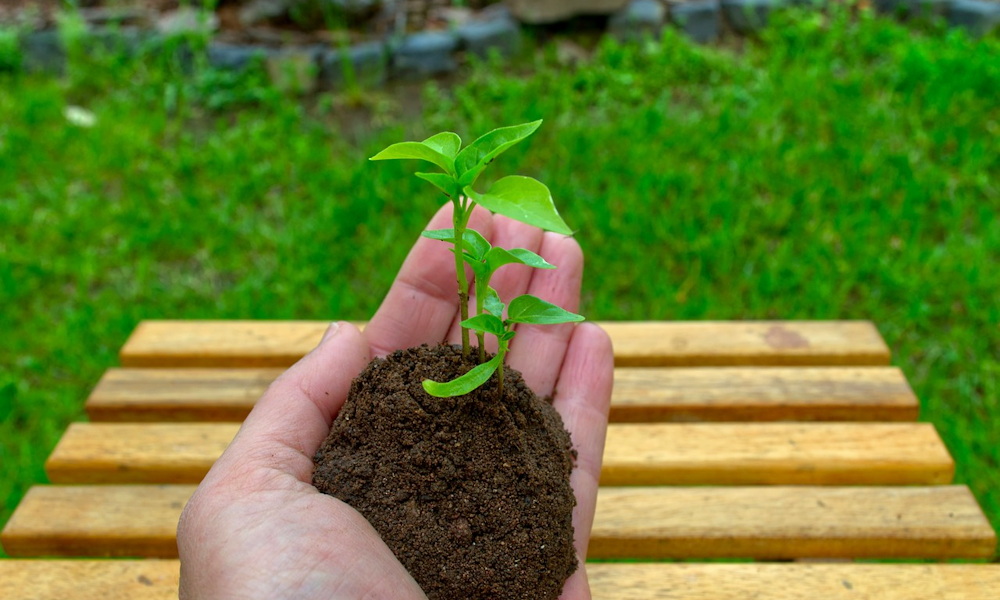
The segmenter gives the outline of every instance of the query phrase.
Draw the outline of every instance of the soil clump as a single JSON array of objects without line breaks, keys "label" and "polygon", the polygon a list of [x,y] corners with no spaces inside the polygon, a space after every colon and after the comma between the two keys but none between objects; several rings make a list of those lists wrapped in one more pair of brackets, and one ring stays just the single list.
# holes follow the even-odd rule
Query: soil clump
[{"label": "soil clump", "polygon": [[535,396],[517,371],[505,367],[504,398],[497,399],[496,377],[468,395],[451,398],[433,398],[422,389],[421,380],[448,381],[476,366],[474,358],[463,359],[458,346],[423,346],[400,351],[374,361],[354,380],[348,399],[315,457],[314,484],[320,491],[335,496],[358,510],[371,524],[431,599],[493,599],[540,600],[557,598],[567,577],[578,567],[573,546],[572,510],[576,500],[568,482],[574,459],[570,437],[552,404]]}]

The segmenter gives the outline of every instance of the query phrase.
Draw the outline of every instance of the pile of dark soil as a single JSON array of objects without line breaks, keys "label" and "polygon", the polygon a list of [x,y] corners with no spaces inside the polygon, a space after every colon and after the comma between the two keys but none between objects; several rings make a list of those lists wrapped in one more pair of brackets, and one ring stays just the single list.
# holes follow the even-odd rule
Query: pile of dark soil
[{"label": "pile of dark soil", "polygon": [[575,501],[569,481],[573,458],[570,438],[552,405],[534,395],[517,371],[506,369],[503,399],[498,399],[494,379],[468,395],[454,398],[435,398],[422,391],[422,379],[450,380],[476,365],[471,359],[463,360],[458,346],[421,346],[374,360],[354,382],[348,399],[315,458],[314,483],[319,490],[347,502],[365,516],[431,599],[557,599],[565,580],[577,567],[573,544],[572,511]]}]

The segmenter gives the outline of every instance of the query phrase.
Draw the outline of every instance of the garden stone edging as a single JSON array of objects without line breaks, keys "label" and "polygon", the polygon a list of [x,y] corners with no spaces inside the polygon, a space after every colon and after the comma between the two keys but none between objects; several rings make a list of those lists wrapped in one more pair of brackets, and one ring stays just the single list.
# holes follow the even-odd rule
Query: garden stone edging
[{"label": "garden stone edging", "polygon": [[[478,16],[447,31],[422,31],[399,38],[368,41],[342,48],[318,44],[280,47],[212,41],[207,44],[207,60],[213,67],[226,70],[243,70],[260,60],[272,76],[280,79],[292,75],[291,85],[307,90],[339,88],[347,82],[345,55],[353,73],[353,80],[368,85],[380,85],[394,79],[405,80],[425,78],[452,72],[462,63],[462,52],[481,57],[495,52],[504,57],[513,55],[520,47],[522,25],[505,6],[497,5]],[[723,19],[737,33],[750,36],[766,26],[771,11],[786,4],[822,9],[829,0],[632,0],[621,4],[621,8],[609,17],[607,33],[622,41],[636,40],[648,36],[657,37],[667,22],[671,23],[696,42],[709,43],[721,38]],[[905,17],[925,14],[944,15],[952,26],[964,27],[971,35],[980,36],[1000,25],[1000,3],[989,0],[873,0],[876,11]],[[182,67],[189,66],[194,56],[189,43],[170,44],[172,34],[129,26],[125,27],[97,27],[87,34],[100,48],[121,50],[129,54],[166,49],[180,53]],[[24,67],[29,71],[65,72],[66,52],[60,33],[51,29],[22,34],[20,41]],[[184,22],[194,22],[187,15]]]},{"label": "garden stone edging", "polygon": [[952,26],[965,28],[971,35],[980,37],[999,27],[1000,27],[1000,2],[996,2],[984,0],[952,0],[946,12],[947,21]]},{"label": "garden stone edging", "polygon": [[424,31],[405,36],[392,52],[392,74],[397,78],[407,80],[448,73],[457,69],[458,64],[454,56],[459,46],[459,37],[452,31]]},{"label": "garden stone edging", "polygon": [[694,0],[673,5],[670,10],[670,20],[693,40],[699,43],[708,43],[718,39],[721,32],[721,9],[718,0]]},{"label": "garden stone edging", "polygon": [[632,0],[622,9],[610,16],[608,23],[608,34],[621,41],[641,40],[645,36],[659,38],[662,29],[666,23],[666,6],[658,0]]},{"label": "garden stone edging", "polygon": [[765,28],[768,24],[770,13],[784,4],[784,0],[721,0],[721,9],[729,25],[738,33],[745,35],[753,34]]},{"label": "garden stone edging", "polygon": [[920,17],[939,16],[944,14],[948,6],[952,0],[874,0],[873,4],[876,10],[880,13],[902,18],[904,19]]}]

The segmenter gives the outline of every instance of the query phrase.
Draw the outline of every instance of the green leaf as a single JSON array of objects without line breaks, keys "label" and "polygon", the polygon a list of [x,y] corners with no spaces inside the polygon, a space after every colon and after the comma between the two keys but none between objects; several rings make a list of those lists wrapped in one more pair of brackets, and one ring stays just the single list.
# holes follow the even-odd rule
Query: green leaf
[{"label": "green leaf", "polygon": [[[465,241],[466,259],[470,264],[482,261],[486,255],[492,248],[490,244],[478,231],[471,229],[467,229],[462,237]],[[448,229],[430,230],[425,230],[420,234],[424,237],[454,244],[455,240],[454,231],[453,227]]]},{"label": "green leaf", "polygon": [[485,309],[488,313],[502,319],[502,314],[505,307],[504,303],[500,299],[498,293],[492,288],[487,288],[486,294],[483,305]]},{"label": "green leaf", "polygon": [[485,313],[465,320],[460,323],[463,327],[474,330],[492,334],[498,337],[502,336],[505,331],[504,325],[500,318],[492,314]]},{"label": "green leaf", "polygon": [[470,187],[464,189],[465,193],[476,202],[491,211],[546,230],[571,236],[574,232],[569,228],[559,215],[556,209],[549,190],[544,184],[530,177],[518,176],[509,176],[496,181],[488,193],[480,194]]},{"label": "green leaf", "polygon": [[529,136],[541,125],[542,120],[508,127],[498,128],[480,137],[459,153],[455,159],[455,168],[463,186],[471,185],[478,176],[493,159],[507,149]]},{"label": "green leaf", "polygon": [[454,199],[455,195],[462,189],[457,184],[456,180],[450,175],[443,173],[432,173],[416,172],[416,176],[429,182],[442,191],[447,196]]},{"label": "green leaf", "polygon": [[465,247],[467,252],[472,259],[476,261],[482,261],[492,249],[491,244],[477,231],[473,229],[466,229],[463,236],[465,243]]},{"label": "green leaf", "polygon": [[566,310],[558,306],[531,295],[525,294],[512,300],[508,307],[508,322],[532,324],[553,324],[583,321],[584,317]]},{"label": "green leaf", "polygon": [[541,257],[533,252],[523,249],[516,249],[508,250],[494,246],[486,255],[485,259],[491,273],[495,271],[500,267],[507,264],[522,264],[537,268],[548,269],[552,269],[556,268]]},{"label": "green leaf", "polygon": [[391,145],[368,160],[416,159],[428,161],[440,167],[449,174],[455,175],[454,159],[448,157],[436,149],[421,142],[402,142]]},{"label": "green leaf", "polygon": [[521,263],[534,268],[545,269],[555,269],[556,267],[534,252],[524,249],[517,248],[509,250],[510,254],[514,255]]},{"label": "green leaf", "polygon": [[438,397],[452,397],[466,394],[484,384],[502,363],[503,354],[497,354],[493,359],[475,367],[463,375],[451,381],[442,383],[430,380],[424,380],[421,385],[428,394]]},{"label": "green leaf", "polygon": [[422,237],[454,243],[454,229],[448,228],[449,229],[426,230],[421,233]]},{"label": "green leaf", "polygon": [[432,148],[451,159],[455,159],[461,147],[461,138],[456,134],[452,132],[442,132],[428,138],[421,143]]}]

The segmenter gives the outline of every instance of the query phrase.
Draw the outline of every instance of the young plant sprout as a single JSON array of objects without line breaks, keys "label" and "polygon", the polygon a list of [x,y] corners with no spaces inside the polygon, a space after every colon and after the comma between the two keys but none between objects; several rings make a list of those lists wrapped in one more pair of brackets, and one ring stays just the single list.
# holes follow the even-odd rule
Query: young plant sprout
[{"label": "young plant sprout", "polygon": [[[470,349],[469,330],[476,330],[481,364],[451,382],[423,381],[423,387],[429,394],[441,397],[464,395],[481,386],[496,372],[498,377],[498,396],[503,392],[503,362],[515,333],[513,324],[550,324],[583,321],[582,317],[531,295],[523,295],[513,299],[506,308],[489,282],[496,270],[507,264],[521,264],[536,268],[551,269],[556,267],[527,249],[505,249],[493,246],[479,233],[467,227],[473,208],[478,204],[491,211],[546,230],[569,235],[573,233],[559,215],[547,187],[537,180],[522,176],[509,176],[496,181],[486,193],[479,193],[472,186],[483,171],[499,154],[532,134],[542,122],[535,122],[492,130],[462,150],[460,136],[451,132],[439,133],[421,142],[404,142],[391,145],[369,160],[416,159],[430,162],[442,169],[442,173],[415,173],[419,177],[438,187],[453,203],[453,228],[423,232],[423,236],[451,243],[454,255],[461,319],[463,356],[468,357]],[[476,314],[469,318],[468,309],[470,284],[466,277],[464,263],[469,263],[475,280]],[[485,337],[487,333],[497,337],[499,351],[489,362],[485,361]],[[502,317],[505,307],[508,313],[507,320]]]},{"label": "young plant sprout", "polygon": [[[374,156],[369,160],[415,159],[427,161],[443,169],[441,173],[415,173],[419,177],[429,182],[442,191],[453,203],[453,238],[460,311],[463,322],[468,319],[469,286],[463,266],[465,251],[465,232],[473,209],[477,203],[491,211],[543,229],[568,235],[573,233],[558,214],[548,188],[533,178],[522,176],[509,176],[496,181],[486,193],[479,193],[472,186],[488,165],[499,155],[534,132],[542,123],[538,121],[496,129],[484,135],[462,149],[460,136],[452,132],[441,132],[421,142],[403,142],[391,145]],[[462,356],[468,356],[470,347],[468,328],[462,327]]]}]

